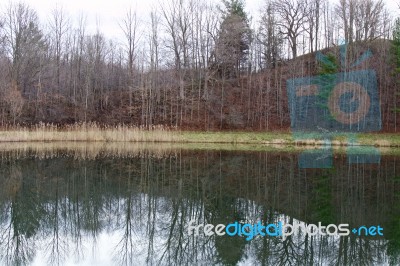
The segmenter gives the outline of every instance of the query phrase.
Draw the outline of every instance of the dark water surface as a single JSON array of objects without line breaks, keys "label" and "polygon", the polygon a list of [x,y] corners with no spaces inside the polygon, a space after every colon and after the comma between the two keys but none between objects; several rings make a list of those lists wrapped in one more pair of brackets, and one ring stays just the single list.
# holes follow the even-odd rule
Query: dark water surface
[{"label": "dark water surface", "polygon": [[[335,152],[332,169],[299,169],[299,151],[282,148],[249,151],[242,147],[238,150],[224,147],[183,148],[179,146],[145,145],[102,146],[83,144],[65,147],[51,143],[0,147],[0,265],[248,265],[365,265],[400,264],[400,156],[391,151],[382,154],[380,164],[348,164],[345,153]],[[248,242],[244,236],[188,236],[188,223],[192,218],[198,223],[227,224],[241,220],[261,220],[271,223],[283,222],[288,223],[300,222],[308,224],[349,224],[349,228],[378,225],[384,228],[384,236],[340,236],[295,234],[286,238],[268,236],[258,236]]]}]

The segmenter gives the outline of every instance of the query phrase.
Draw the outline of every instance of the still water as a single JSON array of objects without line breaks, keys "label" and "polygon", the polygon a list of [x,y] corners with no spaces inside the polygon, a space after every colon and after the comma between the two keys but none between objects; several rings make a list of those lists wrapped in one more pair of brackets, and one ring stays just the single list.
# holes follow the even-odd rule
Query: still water
[{"label": "still water", "polygon": [[[400,258],[400,152],[393,150],[383,151],[379,164],[349,164],[345,152],[335,151],[332,169],[299,169],[299,151],[292,148],[277,147],[219,146],[194,146],[135,144],[13,144],[0,146],[0,265],[301,265],[399,265]],[[385,236],[350,236],[308,235],[300,232],[287,237],[258,236],[248,242],[244,236],[188,236],[188,222],[193,219],[199,224],[227,224],[241,220],[312,224],[349,224],[349,228],[381,225]]]}]

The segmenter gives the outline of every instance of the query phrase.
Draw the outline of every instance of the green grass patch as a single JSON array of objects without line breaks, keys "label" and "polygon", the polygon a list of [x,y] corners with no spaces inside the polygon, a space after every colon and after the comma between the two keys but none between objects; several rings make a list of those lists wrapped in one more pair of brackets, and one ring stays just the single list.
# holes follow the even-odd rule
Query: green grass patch
[{"label": "green grass patch", "polygon": [[199,142],[208,143],[233,143],[256,144],[287,144],[294,143],[291,133],[273,132],[207,132],[185,131],[180,132],[180,139],[184,142],[192,142],[196,143]]}]

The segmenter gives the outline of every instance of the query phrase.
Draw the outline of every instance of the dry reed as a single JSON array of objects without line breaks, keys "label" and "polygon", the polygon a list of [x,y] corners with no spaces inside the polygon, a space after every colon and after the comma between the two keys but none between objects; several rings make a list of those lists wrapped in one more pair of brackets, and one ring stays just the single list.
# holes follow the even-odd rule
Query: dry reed
[{"label": "dry reed", "polygon": [[38,125],[27,127],[23,126],[7,127],[0,131],[0,142],[34,142],[57,141],[77,141],[100,142],[180,142],[179,131],[175,128],[157,125],[148,127],[127,125],[108,126],[104,126],[93,123],[78,123],[61,127],[51,124],[38,123]]},{"label": "dry reed", "polygon": [[[180,131],[178,128],[159,125],[146,127],[142,126],[124,125],[111,126],[92,123],[78,123],[64,126],[60,126],[49,124],[40,123],[33,126],[7,126],[0,129],[0,142],[90,142],[122,142],[126,143],[133,142],[144,142],[157,143],[161,142],[176,143],[216,143],[267,145],[283,145],[318,146],[325,145],[325,142],[311,136],[309,139],[299,140],[294,139],[290,132],[214,132],[192,131]],[[400,137],[396,134],[359,134],[357,145],[372,145],[380,147],[400,147]],[[355,145],[342,138],[332,140],[332,146],[342,146]]]}]

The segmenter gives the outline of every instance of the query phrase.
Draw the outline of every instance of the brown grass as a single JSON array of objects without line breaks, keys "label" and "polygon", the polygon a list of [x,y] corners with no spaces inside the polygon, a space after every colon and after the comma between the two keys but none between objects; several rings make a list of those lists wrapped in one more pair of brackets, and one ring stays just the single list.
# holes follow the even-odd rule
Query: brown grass
[{"label": "brown grass", "polygon": [[[251,144],[264,146],[269,145],[311,146],[325,145],[325,142],[316,137],[311,135],[307,138],[300,140],[294,139],[292,133],[288,132],[252,132],[226,131],[222,132],[186,131],[182,131],[174,127],[159,126],[153,126],[149,127],[126,125],[110,126],[99,125],[95,123],[82,123],[59,127],[55,125],[39,123],[41,124],[29,127],[20,126],[0,128],[0,143],[31,142],[93,142],[108,143],[119,142],[124,143],[137,142],[158,143],[162,142],[169,143],[192,143]],[[400,134],[391,134],[387,133],[377,134],[365,134],[357,134],[357,145],[370,145],[382,147],[400,147]],[[348,141],[345,137],[337,136],[332,141],[332,146],[345,146],[349,145]]]},{"label": "brown grass", "polygon": [[50,124],[45,124],[41,123],[31,127],[7,127],[0,131],[0,142],[33,142],[56,141],[72,141],[109,142],[179,142],[180,140],[176,128],[170,128],[163,126],[139,127],[127,125],[109,126],[102,126],[95,123],[86,123],[76,124],[60,127]]}]

